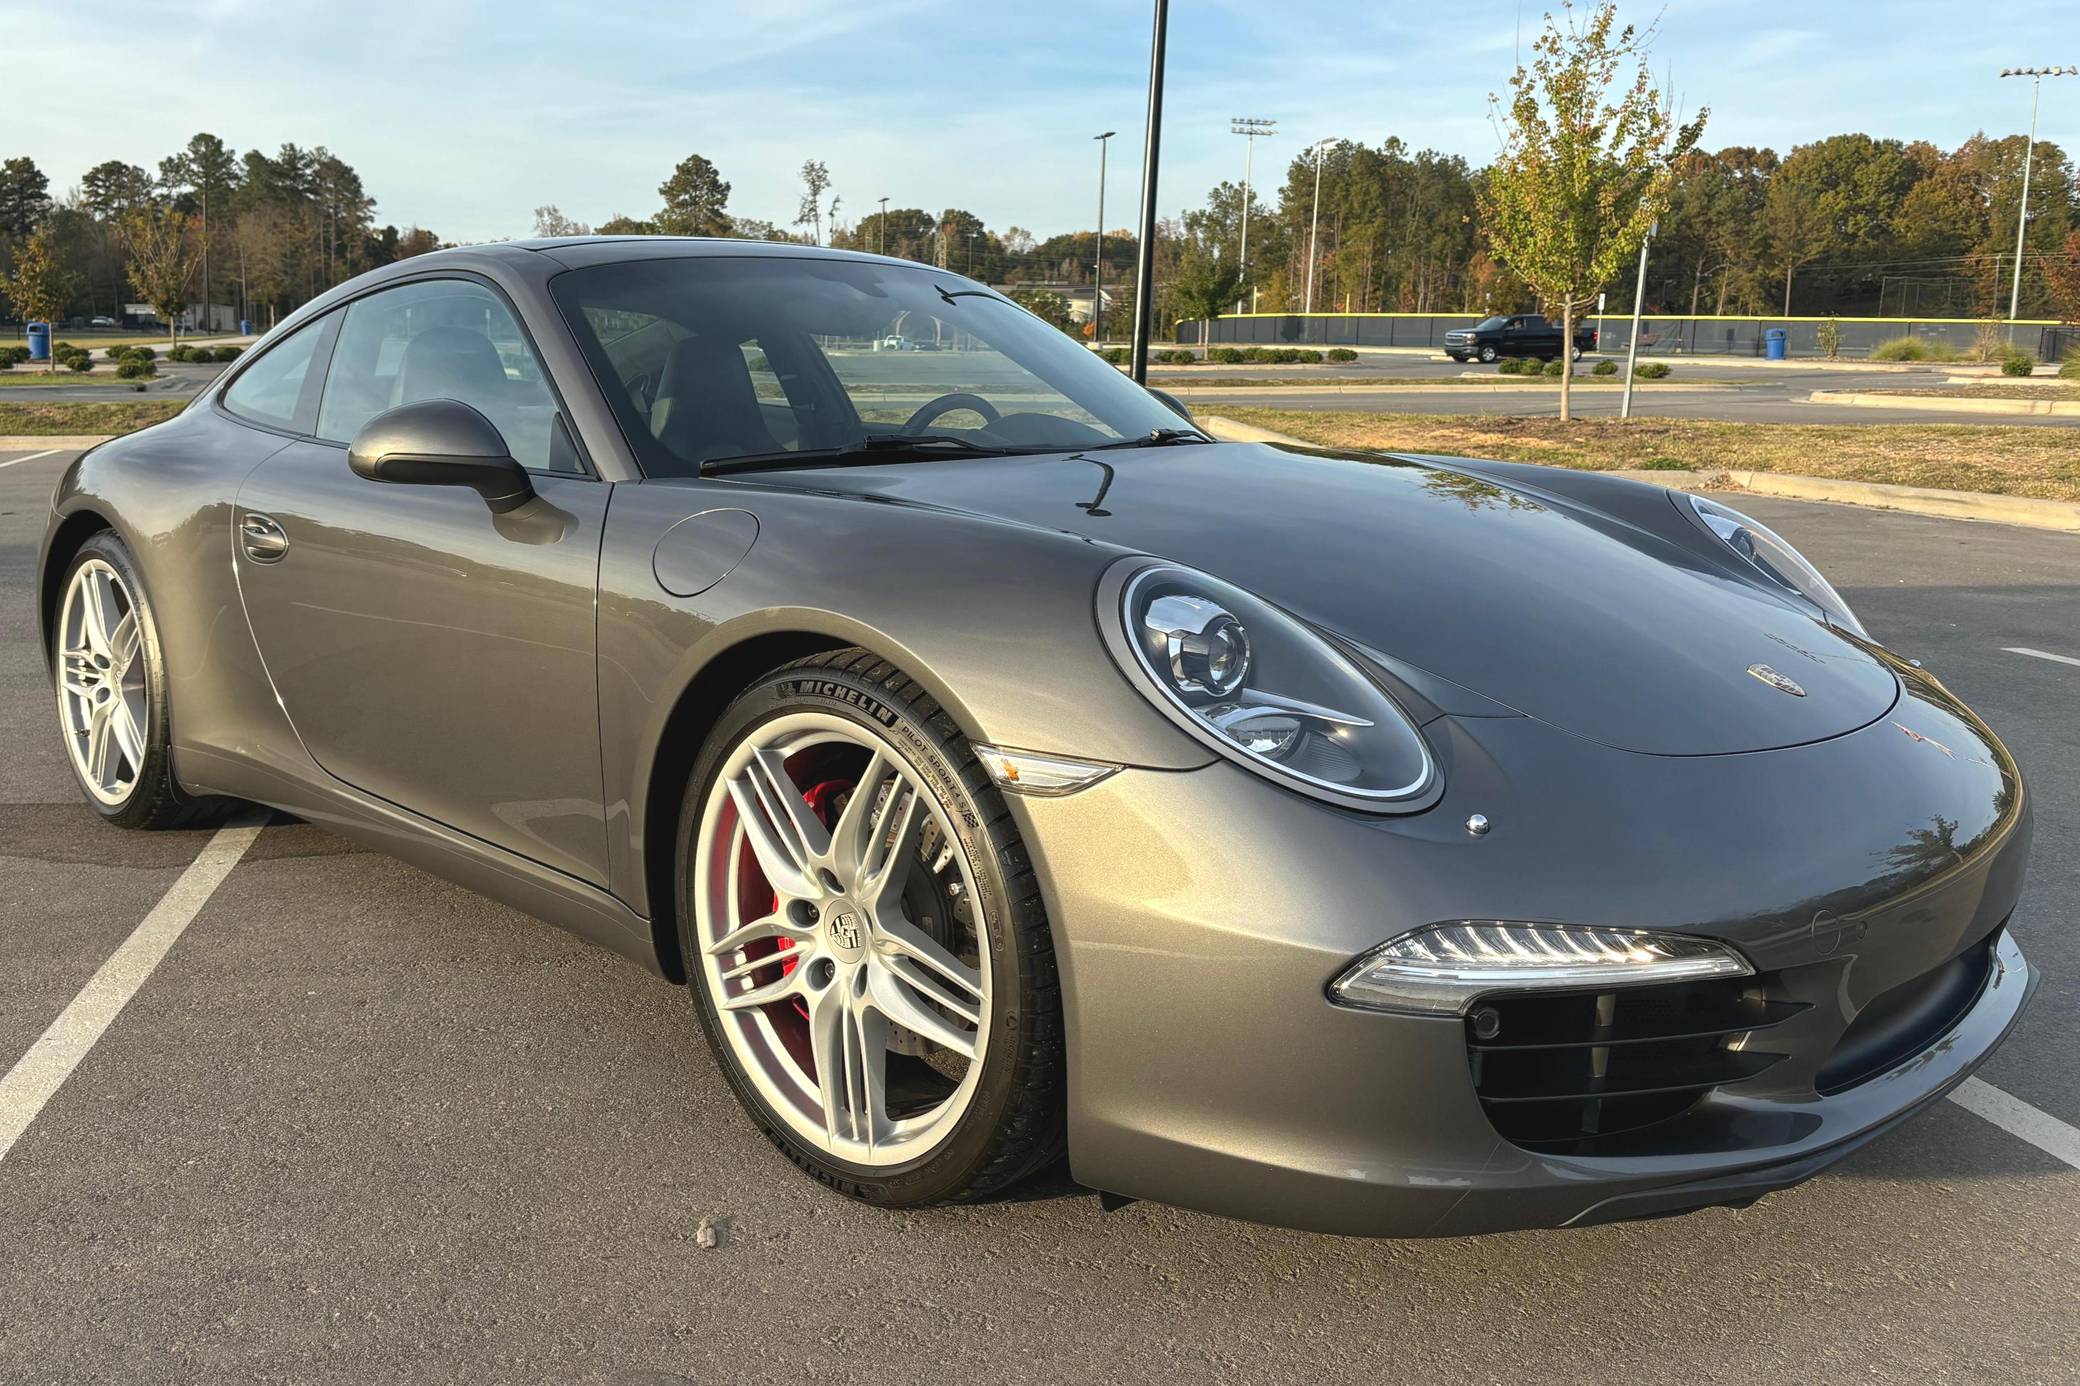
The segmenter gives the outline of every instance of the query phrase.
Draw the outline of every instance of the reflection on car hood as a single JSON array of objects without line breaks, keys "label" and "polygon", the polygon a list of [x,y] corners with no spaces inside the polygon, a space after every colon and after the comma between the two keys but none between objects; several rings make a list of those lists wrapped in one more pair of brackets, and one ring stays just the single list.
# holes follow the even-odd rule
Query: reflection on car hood
[{"label": "reflection on car hood", "polygon": [[1795,607],[1735,578],[1676,544],[1595,514],[1555,506],[1478,478],[1424,463],[1369,454],[1326,455],[1255,444],[1223,444],[771,474],[764,481],[954,509],[1059,530],[1198,567],[1247,588],[1330,631],[1586,738],[1645,753],[1687,755],[1752,751],[1825,739],[1869,724],[1893,706],[1899,685],[1883,662]]}]

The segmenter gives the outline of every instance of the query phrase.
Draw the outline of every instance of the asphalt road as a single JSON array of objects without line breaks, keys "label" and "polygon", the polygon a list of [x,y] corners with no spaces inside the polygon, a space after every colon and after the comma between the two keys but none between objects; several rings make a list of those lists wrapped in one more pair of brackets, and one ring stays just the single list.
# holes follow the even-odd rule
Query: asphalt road
[{"label": "asphalt road", "polygon": [[[752,1379],[1134,1381],[2069,1381],[2080,1373],[2080,1171],[1947,1101],[1815,1181],[1755,1206],[1633,1225],[1450,1242],[1382,1243],[1281,1232],[1141,1203],[1112,1214],[1058,1176],[984,1207],[894,1215],[851,1204],[806,1182],[743,1119],[701,1044],[683,993],[541,924],[299,823],[269,826],[0,1164],[0,1381],[668,1382]],[[1741,502],[1813,555],[1882,639],[1924,659],[2007,736],[2037,793],[2037,856],[2015,934],[2047,976],[2031,1014],[1981,1076],[2060,1121],[2079,1125],[2080,666],[2003,652],[2011,645],[2080,657],[2080,543],[2042,532],[1752,498]],[[78,805],[55,733],[33,623],[30,575],[59,455],[0,464],[0,1074],[10,1068],[179,879],[210,833],[124,834]],[[723,1230],[718,1248],[698,1244],[702,1218]]]},{"label": "asphalt road", "polygon": [[167,362],[162,359],[157,364],[158,375],[145,382],[123,382],[110,375],[82,378],[61,374],[59,380],[73,382],[49,385],[15,383],[28,378],[24,368],[17,367],[6,384],[0,386],[0,403],[18,403],[68,401],[90,402],[169,398],[184,399],[193,395],[226,368],[222,365]]}]

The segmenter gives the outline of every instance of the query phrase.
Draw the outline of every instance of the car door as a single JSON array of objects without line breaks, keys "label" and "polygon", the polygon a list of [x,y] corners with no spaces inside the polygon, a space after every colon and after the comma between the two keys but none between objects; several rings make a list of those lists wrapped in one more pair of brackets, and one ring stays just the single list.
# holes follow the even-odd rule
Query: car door
[{"label": "car door", "polygon": [[[611,486],[594,478],[576,451],[556,392],[510,304],[488,285],[469,278],[415,280],[356,300],[343,311],[311,432],[260,464],[241,489],[234,544],[247,615],[278,696],[311,756],[329,773],[363,791],[574,876],[605,884],[606,855],[598,729],[594,608],[600,540]],[[468,487],[374,483],[349,470],[346,446],[366,420],[402,403],[455,398],[490,418],[530,475],[536,499],[501,515]]]}]

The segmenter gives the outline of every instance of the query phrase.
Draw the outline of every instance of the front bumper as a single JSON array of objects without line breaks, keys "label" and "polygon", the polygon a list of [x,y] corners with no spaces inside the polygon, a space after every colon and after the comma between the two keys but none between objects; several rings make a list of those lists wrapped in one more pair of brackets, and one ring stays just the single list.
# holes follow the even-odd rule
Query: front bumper
[{"label": "front bumper", "polygon": [[[1424,728],[1446,769],[1446,798],[1429,812],[1396,819],[1327,811],[1224,763],[1193,772],[1125,772],[1070,799],[1017,801],[1055,921],[1071,1059],[1070,1152],[1075,1177],[1096,1188],[1268,1223],[1357,1235],[1434,1236],[1585,1224],[1745,1201],[1811,1176],[1960,1083],[2010,1032],[2037,980],[2003,925],[2019,896],[2029,834],[2022,784],[2000,743],[1937,686],[1911,677],[1893,713],[1858,732],[1805,746],[1736,756],[1652,757],[1600,747],[1526,718],[1440,717]],[[1799,977],[1815,1008],[1799,1026],[1792,1061],[1762,1080],[1716,1087],[1683,1117],[1612,1144],[1536,1150],[1504,1139],[1476,1094],[1462,1020],[1353,1010],[1328,1002],[1323,987],[1358,953],[1408,928],[1449,918],[1497,918],[1686,930],[1732,943],[1761,971]],[[1977,948],[1991,959],[1967,1007],[1846,1088],[1816,1079],[1869,1003]],[[1496,825],[1476,839],[1462,825],[1477,811]]]}]

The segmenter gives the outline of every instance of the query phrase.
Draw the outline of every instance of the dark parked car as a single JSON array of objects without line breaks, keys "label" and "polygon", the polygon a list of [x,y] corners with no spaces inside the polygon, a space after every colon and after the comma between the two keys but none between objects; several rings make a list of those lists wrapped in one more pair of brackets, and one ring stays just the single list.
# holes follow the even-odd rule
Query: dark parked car
[{"label": "dark parked car", "polygon": [[[2036,979],[2007,929],[2029,850],[2029,799],[2008,751],[1933,675],[1874,640],[1827,581],[1769,529],[1713,501],[1565,468],[1217,443],[1096,356],[987,287],[928,266],[809,247],[644,238],[501,243],[410,258],[307,304],[169,421],[86,452],[60,480],[41,557],[41,623],[64,742],[87,803],[120,827],[190,822],[229,796],[283,809],[465,882],[679,981],[749,1117],[807,1175],[890,1207],[980,1197],[1058,1159],[1093,1188],[1324,1231],[1425,1236],[1592,1223],[1750,1200],[1810,1176],[1958,1085],[2011,1031]],[[947,344],[935,353],[873,351],[893,333]]]},{"label": "dark parked car", "polygon": [[[1474,358],[1490,363],[1505,357],[1529,357],[1544,360],[1558,359],[1562,354],[1562,326],[1536,313],[1491,317],[1468,329],[1451,329],[1444,334],[1444,350],[1449,357],[1462,362]],[[1594,328],[1579,325],[1574,332],[1571,360],[1597,347],[1598,331]]]}]

